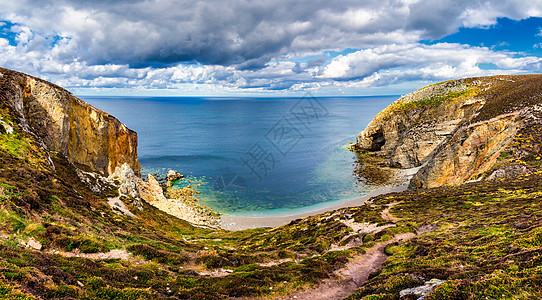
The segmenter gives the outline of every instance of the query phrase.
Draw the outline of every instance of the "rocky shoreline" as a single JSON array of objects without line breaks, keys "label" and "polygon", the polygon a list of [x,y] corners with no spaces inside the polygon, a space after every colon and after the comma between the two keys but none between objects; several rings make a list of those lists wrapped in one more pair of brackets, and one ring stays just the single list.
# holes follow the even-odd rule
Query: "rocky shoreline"
[{"label": "rocky shoreline", "polygon": [[[173,187],[174,183],[184,177],[183,175],[170,169],[164,179],[158,180],[151,174],[147,174],[148,181],[138,180],[138,185],[140,197],[149,204],[169,214],[186,221],[194,225],[202,227],[219,228],[219,222],[220,214],[214,211],[210,208],[200,203],[196,196],[198,192],[190,185],[180,188]],[[159,181],[167,183],[161,185]]]}]

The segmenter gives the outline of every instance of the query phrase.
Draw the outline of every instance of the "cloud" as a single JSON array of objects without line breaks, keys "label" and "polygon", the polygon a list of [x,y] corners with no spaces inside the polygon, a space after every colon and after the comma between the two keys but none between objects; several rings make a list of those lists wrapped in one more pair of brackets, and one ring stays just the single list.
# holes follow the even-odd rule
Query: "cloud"
[{"label": "cloud", "polygon": [[[382,77],[389,78],[393,75],[393,82],[402,82],[410,80],[440,80],[471,76],[489,75],[498,72],[502,72],[506,70],[514,72],[529,71],[539,71],[542,66],[542,58],[530,56],[521,56],[517,53],[495,51],[485,47],[474,47],[458,44],[442,43],[431,45],[414,43],[403,45],[390,45],[363,50],[334,58],[330,63],[321,70],[320,77],[338,80],[362,80],[366,83],[371,82],[375,83],[380,80],[378,84],[390,84],[390,79],[381,81]],[[478,66],[482,64],[494,64],[501,70],[483,70]]]},{"label": "cloud", "polygon": [[[118,87],[175,88],[183,84],[210,84],[224,89],[275,90],[294,90],[336,85],[366,86],[413,80],[428,80],[489,74],[499,69],[504,72],[537,70],[541,62],[536,58],[519,54],[455,44],[422,45],[419,40],[436,39],[457,31],[461,27],[485,27],[494,25],[500,16],[517,20],[533,16],[541,16],[542,1],[430,0],[373,0],[357,1],[343,0],[257,1],[231,0],[226,3],[218,0],[192,1],[143,0],[99,1],[67,0],[52,1],[34,0],[3,0],[0,4],[0,25],[11,34],[0,36],[0,65],[40,76],[68,87]],[[361,49],[353,53],[334,57],[325,55],[330,51],[342,51],[346,49]],[[495,70],[482,69],[480,64],[493,63]]]},{"label": "cloud", "polygon": [[435,0],[419,1],[375,0],[354,2],[346,0],[326,1],[318,0],[294,1],[282,0],[262,2],[237,0],[228,1],[227,6],[220,0],[197,1],[81,1],[72,0],[56,1],[4,0],[0,6],[0,18],[23,25],[19,34],[22,44],[33,34],[47,37],[58,36],[67,38],[72,57],[65,55],[64,59],[75,58],[86,61],[90,64],[128,64],[132,66],[164,66],[196,61],[205,64],[238,65],[242,68],[263,67],[271,58],[284,55],[290,52],[328,49],[367,48],[392,43],[409,43],[424,37],[438,38],[455,31],[461,26],[485,26],[494,24],[497,17],[521,18],[541,14],[539,1],[501,1],[497,3],[475,0]]}]

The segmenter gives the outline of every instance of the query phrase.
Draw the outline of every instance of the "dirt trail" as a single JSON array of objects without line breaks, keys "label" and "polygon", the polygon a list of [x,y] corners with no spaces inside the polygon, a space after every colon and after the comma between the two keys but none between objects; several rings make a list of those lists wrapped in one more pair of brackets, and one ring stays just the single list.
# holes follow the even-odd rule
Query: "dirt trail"
[{"label": "dirt trail", "polygon": [[76,257],[94,259],[98,260],[111,259],[120,259],[125,261],[129,261],[141,263],[145,261],[134,256],[126,250],[120,249],[111,250],[106,253],[83,253],[76,249],[75,251],[69,252],[54,250],[47,251],[47,253],[60,255],[66,257]]},{"label": "dirt trail", "polygon": [[399,220],[393,216],[389,211],[391,208],[401,203],[402,202],[395,202],[397,203],[392,203],[387,205],[387,209],[386,207],[381,213],[381,217],[385,220],[390,222],[395,223]]},{"label": "dirt trail", "polygon": [[416,235],[412,233],[400,234],[385,242],[380,242],[370,249],[363,255],[357,257],[352,260],[343,268],[335,272],[343,279],[329,279],[325,280],[316,287],[311,289],[302,291],[282,298],[280,299],[306,299],[310,300],[321,299],[342,299],[354,293],[364,282],[368,280],[369,274],[381,268],[382,263],[386,261],[388,257],[384,252],[384,248],[390,243],[406,241]]}]

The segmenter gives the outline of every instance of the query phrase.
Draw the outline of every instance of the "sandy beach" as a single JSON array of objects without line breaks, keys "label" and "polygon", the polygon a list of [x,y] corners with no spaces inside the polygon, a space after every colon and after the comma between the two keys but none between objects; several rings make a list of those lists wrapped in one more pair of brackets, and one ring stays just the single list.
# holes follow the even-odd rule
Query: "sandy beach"
[{"label": "sandy beach", "polygon": [[280,214],[275,214],[271,213],[265,216],[224,215],[223,214],[220,221],[222,229],[231,230],[240,230],[263,227],[277,227],[287,224],[291,221],[297,219],[319,214],[324,212],[346,207],[359,206],[372,197],[393,192],[400,192],[406,190],[409,184],[407,183],[401,185],[380,187],[361,197],[338,202],[339,203],[332,203],[328,206],[298,213],[297,210],[290,214],[286,211],[282,210]]},{"label": "sandy beach", "polygon": [[411,178],[421,167],[416,168],[396,170],[394,183],[376,188],[367,194],[360,197],[338,201],[302,208],[289,210],[269,211],[261,212],[259,216],[255,213],[251,214],[229,215],[222,215],[220,221],[220,227],[224,229],[233,231],[256,228],[267,227],[277,227],[287,224],[293,220],[310,216],[341,208],[357,206],[361,205],[371,198],[380,195],[395,192],[400,192],[407,189]]}]

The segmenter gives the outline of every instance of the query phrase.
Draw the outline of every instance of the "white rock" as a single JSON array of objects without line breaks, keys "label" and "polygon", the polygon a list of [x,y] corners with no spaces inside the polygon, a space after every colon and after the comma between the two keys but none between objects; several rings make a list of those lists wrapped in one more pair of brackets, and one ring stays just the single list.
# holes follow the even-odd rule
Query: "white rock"
[{"label": "white rock", "polygon": [[444,283],[446,281],[442,280],[436,279],[432,279],[429,281],[425,282],[425,284],[421,286],[413,288],[405,289],[400,291],[400,297],[403,297],[407,295],[412,295],[418,297],[417,300],[422,300],[428,295],[439,285]]},{"label": "white rock", "polygon": [[167,173],[166,178],[167,176],[167,181],[172,182],[170,181],[174,181],[180,179],[184,177],[185,176],[181,174],[176,171],[172,170],[169,170]]},{"label": "white rock", "polygon": [[107,178],[110,180],[116,180],[120,182],[119,188],[119,192],[123,195],[130,196],[135,198],[139,198],[139,192],[137,186],[136,178],[135,174],[131,168],[126,162],[121,167],[117,166],[114,173]]},{"label": "white rock", "polygon": [[41,243],[37,241],[33,238],[30,238],[26,244],[27,249],[28,248],[32,248],[36,250],[41,250],[42,248],[42,247]]},{"label": "white rock", "polygon": [[143,206],[140,200],[140,196],[138,184],[138,179],[135,174],[131,167],[125,162],[121,167],[117,166],[114,173],[108,177],[108,180],[113,181],[117,181],[120,183],[118,187],[119,194],[131,197],[136,200],[130,204],[140,210],[142,210]]},{"label": "white rock", "polygon": [[108,198],[108,203],[111,208],[116,214],[129,216],[135,218],[137,218],[137,216],[128,210],[128,209],[125,205],[120,199],[120,197],[115,197],[117,198]]}]

